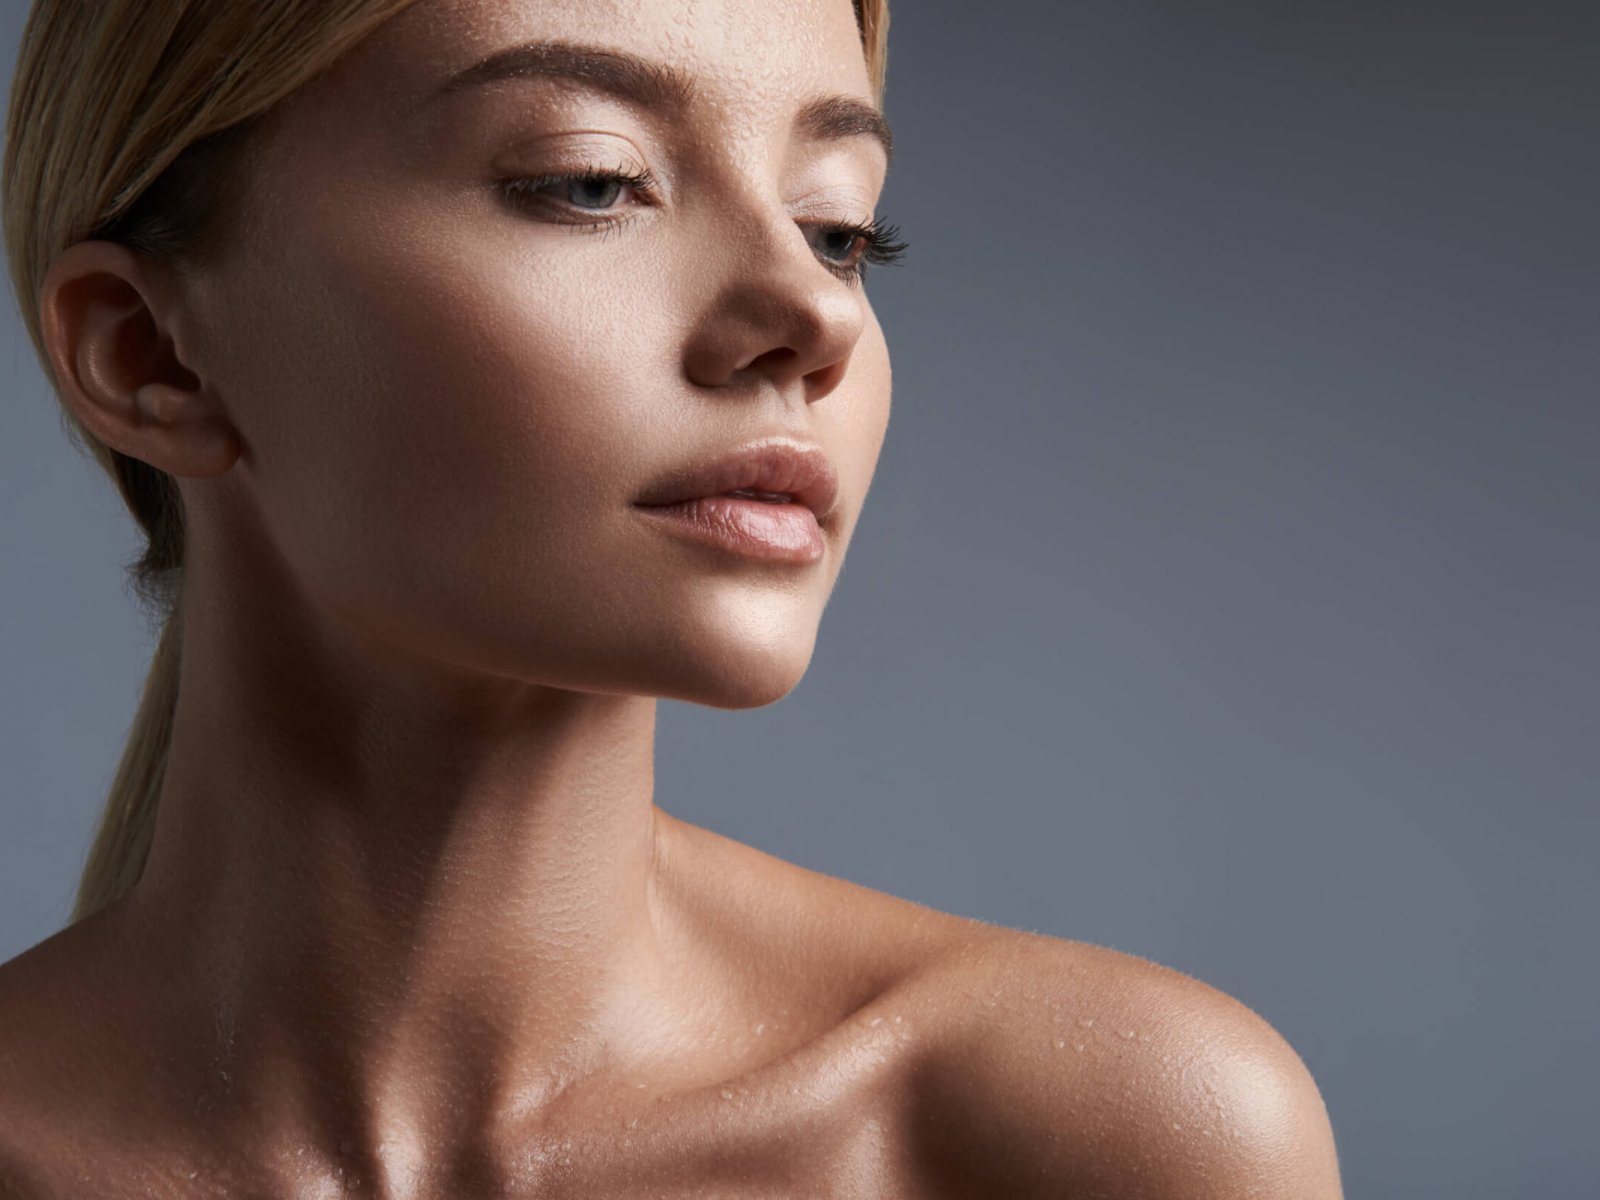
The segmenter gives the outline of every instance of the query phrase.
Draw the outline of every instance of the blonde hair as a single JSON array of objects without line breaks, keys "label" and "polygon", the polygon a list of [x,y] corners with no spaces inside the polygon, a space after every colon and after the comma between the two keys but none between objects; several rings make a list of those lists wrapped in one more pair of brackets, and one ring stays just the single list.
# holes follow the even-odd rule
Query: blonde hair
[{"label": "blonde hair", "polygon": [[[19,308],[46,375],[61,394],[42,339],[39,301],[43,277],[58,253],[83,240],[113,240],[160,261],[186,267],[211,262],[234,227],[255,130],[266,113],[415,0],[35,0],[25,27],[12,84],[0,195],[9,268]],[[177,702],[183,630],[182,587],[185,539],[181,496],[171,476],[98,441],[62,402],[65,432],[107,472],[148,539],[143,555],[125,567],[160,634],[139,704],[82,872],[71,920],[77,921],[125,896],[139,880],[150,850]],[[881,105],[886,81],[888,0],[853,0],[872,87]]]}]

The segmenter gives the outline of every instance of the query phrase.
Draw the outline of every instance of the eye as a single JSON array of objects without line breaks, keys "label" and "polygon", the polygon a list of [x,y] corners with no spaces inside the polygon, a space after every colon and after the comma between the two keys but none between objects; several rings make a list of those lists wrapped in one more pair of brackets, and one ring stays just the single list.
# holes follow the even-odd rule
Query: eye
[{"label": "eye", "polygon": [[[580,172],[504,179],[497,185],[513,203],[524,208],[550,207],[601,214],[609,213],[624,187],[653,198],[658,182],[648,169],[635,173],[590,168]],[[546,189],[553,189],[553,194],[546,194]],[[589,223],[579,219],[576,223]]]},{"label": "eye", "polygon": [[625,185],[621,180],[615,178],[603,180],[588,178],[579,178],[566,181],[567,194],[566,199],[584,208],[591,207],[601,209],[609,208]]},{"label": "eye", "polygon": [[[804,227],[818,230],[828,251],[823,258],[823,266],[850,284],[864,280],[868,264],[890,265],[902,261],[909,243],[897,240],[898,228],[893,225],[882,224],[875,219],[868,222],[837,225],[833,224],[811,224]],[[832,251],[842,251],[842,257],[834,257]]]},{"label": "eye", "polygon": [[862,236],[858,230],[849,226],[820,226],[822,236],[819,240],[824,243],[824,249],[833,253],[838,258],[848,258],[862,243]]},{"label": "eye", "polygon": [[[502,179],[497,186],[515,206],[527,210],[555,210],[555,221],[605,233],[624,224],[631,218],[614,210],[623,188],[636,192],[649,203],[656,203],[659,192],[656,177],[647,169],[637,173],[591,168],[577,172]],[[841,224],[810,222],[800,224],[803,230],[817,230],[820,262],[834,275],[852,285],[864,279],[868,264],[889,265],[902,260],[908,244],[897,239],[898,227],[873,221]],[[594,213],[592,220],[572,214]]]}]

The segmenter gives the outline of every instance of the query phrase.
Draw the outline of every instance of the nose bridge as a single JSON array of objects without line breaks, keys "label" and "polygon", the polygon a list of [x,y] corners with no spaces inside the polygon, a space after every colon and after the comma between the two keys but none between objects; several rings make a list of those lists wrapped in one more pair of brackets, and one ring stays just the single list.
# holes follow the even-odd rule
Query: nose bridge
[{"label": "nose bridge", "polygon": [[860,300],[855,291],[823,265],[755,154],[734,148],[718,160],[718,183],[702,192],[711,199],[701,217],[707,245],[715,246],[713,299],[700,325],[690,356],[703,376],[716,377],[751,369],[762,369],[781,386],[817,373],[846,360],[865,323]]}]

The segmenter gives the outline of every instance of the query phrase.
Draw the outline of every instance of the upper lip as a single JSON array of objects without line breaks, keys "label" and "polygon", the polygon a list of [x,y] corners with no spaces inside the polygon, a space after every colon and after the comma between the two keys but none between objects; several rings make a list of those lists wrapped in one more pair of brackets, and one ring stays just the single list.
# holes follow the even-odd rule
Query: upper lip
[{"label": "upper lip", "polygon": [[791,494],[798,503],[810,508],[820,522],[832,511],[838,495],[838,477],[835,467],[820,446],[788,439],[768,439],[746,444],[710,462],[679,468],[662,477],[635,501],[642,505],[663,505],[745,489]]}]

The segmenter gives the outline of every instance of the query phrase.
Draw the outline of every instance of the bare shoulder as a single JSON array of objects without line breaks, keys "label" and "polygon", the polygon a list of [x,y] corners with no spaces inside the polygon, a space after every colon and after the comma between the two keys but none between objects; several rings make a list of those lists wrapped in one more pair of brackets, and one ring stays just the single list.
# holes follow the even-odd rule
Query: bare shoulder
[{"label": "bare shoulder", "polygon": [[1175,970],[1116,950],[963,918],[792,864],[707,830],[676,823],[667,862],[673,892],[753,985],[776,990],[769,1002],[813,1013],[818,1031],[806,1053],[781,1060],[793,1071],[836,1081],[863,1058],[863,1036],[883,1035],[870,1049],[883,1066],[866,1092],[885,1128],[894,1128],[895,1195],[1056,1200],[1066,1195],[1124,1200],[1335,1200],[1342,1196],[1331,1126],[1320,1092],[1300,1056],[1266,1020],[1228,994]]},{"label": "bare shoulder", "polygon": [[938,1035],[923,1048],[911,1073],[912,1109],[906,1127],[932,1196],[1095,1197],[1117,1200],[1339,1200],[1342,1195],[1332,1130],[1321,1094],[1300,1056],[1266,1020],[1231,996],[1170,968],[1104,947],[991,926],[991,936],[968,942],[926,971],[922,986],[938,996]]},{"label": "bare shoulder", "polygon": [[69,1045],[79,1039],[80,1023],[74,997],[63,979],[62,949],[75,938],[63,931],[0,964],[0,1195],[32,1198],[58,1195],[71,1153],[68,1116],[73,1110],[64,1097],[71,1074]]},{"label": "bare shoulder", "polygon": [[921,978],[929,963],[946,959],[969,941],[992,937],[998,927],[960,917],[788,861],[721,834],[663,814],[663,874],[679,908],[694,913],[716,943],[727,948],[729,957],[763,979],[780,979],[791,995],[807,994],[819,1012],[854,1011],[876,996],[907,994],[905,984]]}]

